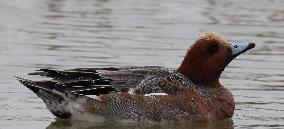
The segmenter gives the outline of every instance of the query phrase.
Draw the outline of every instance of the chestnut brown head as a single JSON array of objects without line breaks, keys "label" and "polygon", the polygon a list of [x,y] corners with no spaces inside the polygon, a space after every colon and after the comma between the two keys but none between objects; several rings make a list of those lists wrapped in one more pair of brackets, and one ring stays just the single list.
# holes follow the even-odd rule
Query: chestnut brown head
[{"label": "chestnut brown head", "polygon": [[193,83],[206,85],[219,84],[219,78],[222,72],[229,63],[236,57],[242,53],[246,52],[246,51],[255,47],[255,43],[244,43],[239,45],[235,44],[231,44],[227,41],[220,35],[214,32],[209,32],[202,35],[201,36],[193,45],[187,52],[182,63],[178,69],[178,73],[179,72],[188,77]]}]

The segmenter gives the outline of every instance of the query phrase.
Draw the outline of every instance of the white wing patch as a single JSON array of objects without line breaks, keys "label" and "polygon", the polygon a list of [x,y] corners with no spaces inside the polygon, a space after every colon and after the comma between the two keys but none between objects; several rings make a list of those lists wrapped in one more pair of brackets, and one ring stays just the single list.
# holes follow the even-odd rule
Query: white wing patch
[{"label": "white wing patch", "polygon": [[130,88],[128,92],[128,94],[133,95],[135,91],[133,88]]},{"label": "white wing patch", "polygon": [[87,97],[100,101],[100,100],[99,96],[95,95],[86,95]]},{"label": "white wing patch", "polygon": [[145,96],[164,96],[169,94],[166,93],[150,93],[148,94],[143,95]]}]

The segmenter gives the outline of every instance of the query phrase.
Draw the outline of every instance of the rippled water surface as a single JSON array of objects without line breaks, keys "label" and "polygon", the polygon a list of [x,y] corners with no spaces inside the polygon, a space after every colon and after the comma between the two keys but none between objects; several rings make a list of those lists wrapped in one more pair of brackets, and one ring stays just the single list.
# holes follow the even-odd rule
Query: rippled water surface
[{"label": "rippled water surface", "polygon": [[[0,72],[0,129],[13,129],[32,128],[37,129],[46,128],[50,129],[61,128],[95,128],[99,129],[120,128],[191,128],[195,127],[206,128],[284,128],[284,1],[279,0],[151,0],[0,0]],[[235,114],[231,121],[227,121],[210,125],[197,125],[185,123],[169,126],[129,124],[123,125],[119,124],[89,123],[77,121],[67,121],[57,120],[46,108],[43,102],[30,91],[18,83],[13,76],[18,75],[25,77],[27,73],[39,68],[48,68],[65,69],[79,67],[115,66],[132,65],[159,65],[174,68],[178,67],[187,49],[202,32],[215,31],[221,33],[226,39],[238,42],[256,42],[256,48],[232,62],[224,72],[221,80],[222,84],[231,90],[235,97],[236,103]]]}]

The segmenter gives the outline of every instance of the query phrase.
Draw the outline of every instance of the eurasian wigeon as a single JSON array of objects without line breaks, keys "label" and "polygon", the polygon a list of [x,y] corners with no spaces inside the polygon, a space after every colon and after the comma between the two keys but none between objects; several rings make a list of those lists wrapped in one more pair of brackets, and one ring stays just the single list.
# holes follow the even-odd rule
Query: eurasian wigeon
[{"label": "eurasian wigeon", "polygon": [[17,77],[22,84],[31,90],[44,101],[51,113],[60,118],[84,119],[98,121],[128,121],[159,122],[157,123],[189,120],[203,122],[219,120],[232,117],[234,112],[235,106],[234,99],[230,91],[220,84],[219,79],[222,72],[225,68],[234,58],[250,49],[255,47],[255,43],[246,43],[238,45],[229,43],[221,36],[214,32],[209,32],[202,35],[187,52],[179,68],[175,70],[157,66],[133,67],[107,68],[80,68],[62,71],[47,69],[41,69],[37,72],[31,73],[31,75],[39,75],[53,78],[52,80],[40,81],[32,81]]}]

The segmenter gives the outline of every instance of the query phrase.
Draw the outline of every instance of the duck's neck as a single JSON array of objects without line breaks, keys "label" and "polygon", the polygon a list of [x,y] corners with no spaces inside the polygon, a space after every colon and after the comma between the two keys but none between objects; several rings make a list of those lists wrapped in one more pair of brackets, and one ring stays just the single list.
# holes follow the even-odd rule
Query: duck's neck
[{"label": "duck's neck", "polygon": [[221,84],[219,82],[220,73],[216,73],[213,68],[213,70],[208,66],[204,66],[201,61],[198,60],[198,57],[190,56],[190,54],[188,51],[187,53],[179,68],[178,67],[177,71],[185,76],[194,83],[197,84],[208,86],[217,87],[221,86]]}]

